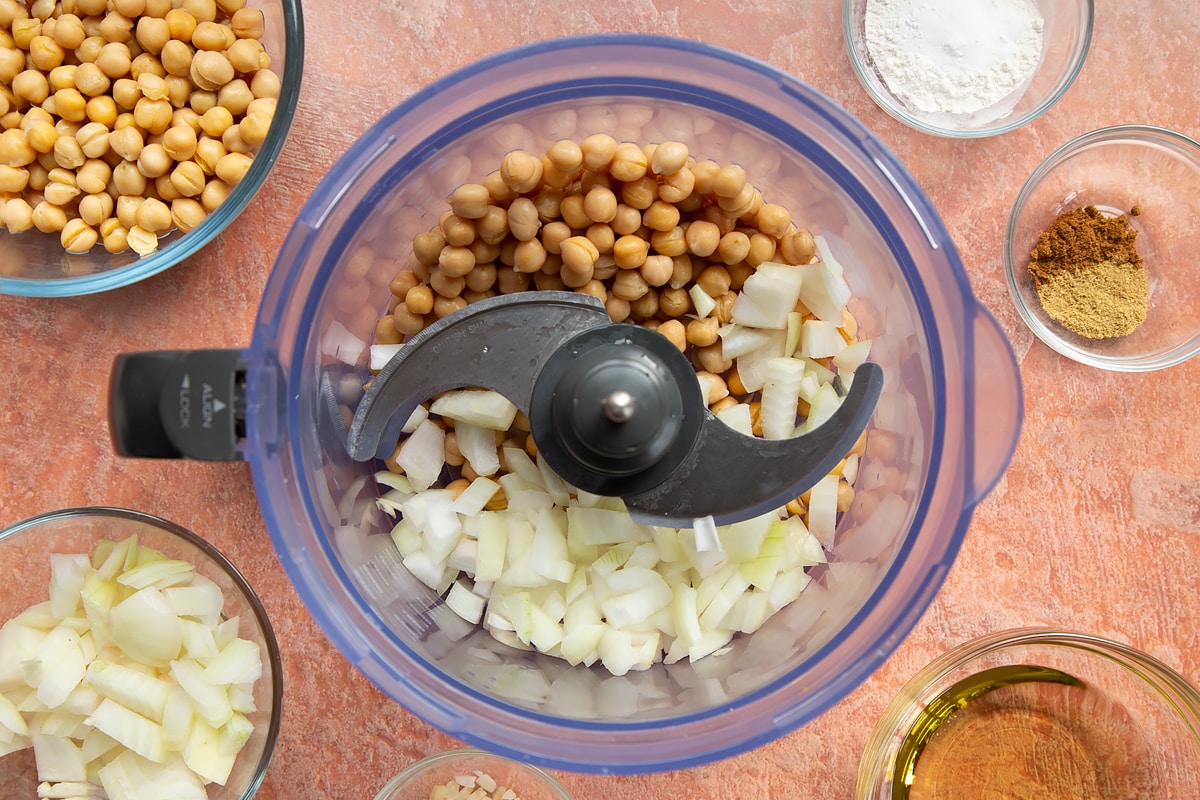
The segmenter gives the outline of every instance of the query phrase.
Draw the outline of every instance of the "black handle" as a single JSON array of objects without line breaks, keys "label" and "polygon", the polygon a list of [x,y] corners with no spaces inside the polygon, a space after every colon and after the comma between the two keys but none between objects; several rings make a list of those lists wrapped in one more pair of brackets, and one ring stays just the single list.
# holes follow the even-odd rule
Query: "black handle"
[{"label": "black handle", "polygon": [[246,388],[246,365],[239,349],[213,349],[191,351],[153,351],[118,355],[114,361],[109,388],[109,423],[114,451],[121,456],[139,458],[186,458],[210,461],[241,461],[239,443],[245,438]]}]

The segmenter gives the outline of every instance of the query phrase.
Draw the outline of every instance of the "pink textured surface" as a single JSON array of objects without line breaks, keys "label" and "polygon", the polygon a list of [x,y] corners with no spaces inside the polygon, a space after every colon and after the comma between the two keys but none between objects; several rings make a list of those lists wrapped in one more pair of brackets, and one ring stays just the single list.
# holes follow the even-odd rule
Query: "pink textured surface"
[{"label": "pink textured surface", "polygon": [[329,166],[373,120],[429,82],[492,51],[553,36],[620,30],[679,35],[747,52],[806,80],[857,115],[891,147],[927,190],[958,244],[972,284],[1011,338],[1025,383],[1024,430],[1010,468],[977,513],[959,558],[931,609],[880,671],[825,716],[778,741],[721,763],[679,773],[622,778],[561,774],[577,799],[850,797],[860,753],[873,723],[892,694],[919,667],[949,647],[987,631],[1027,624],[1061,625],[1123,640],[1160,658],[1195,681],[1200,678],[1200,416],[1195,413],[1200,360],[1149,376],[1102,373],[1067,361],[1034,339],[1012,309],[1002,278],[1002,237],[1008,209],[1024,179],[1055,146],[1085,131],[1116,123],[1148,123],[1200,136],[1200,105],[1193,76],[1200,73],[1200,18],[1189,0],[1156,0],[1142,4],[1099,3],[1092,52],[1073,89],[1040,121],[1002,137],[967,142],[932,138],[905,128],[874,106],[854,77],[842,44],[840,3],[809,0],[612,0],[597,4],[431,0],[305,0],[307,60],[297,125],[265,189],[223,236],[189,263],[135,286],[100,296],[53,300],[0,297],[0,343],[5,381],[0,382],[0,525],[70,504],[117,504],[162,515],[207,536],[241,568],[262,596],[284,646],[286,707],[280,744],[259,797],[265,800],[370,797],[391,776],[420,756],[455,744],[387,699],[343,660],[312,622],[274,557],[245,466],[125,461],[112,456],[105,419],[107,373],[114,354],[141,349],[243,346],[248,343],[260,291],[293,217]]}]

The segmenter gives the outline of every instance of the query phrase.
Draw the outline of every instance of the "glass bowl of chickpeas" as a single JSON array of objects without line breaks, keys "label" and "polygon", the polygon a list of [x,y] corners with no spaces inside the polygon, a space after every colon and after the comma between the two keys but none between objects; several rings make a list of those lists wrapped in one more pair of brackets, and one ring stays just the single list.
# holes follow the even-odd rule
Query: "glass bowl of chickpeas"
[{"label": "glass bowl of chickpeas", "polygon": [[[851,692],[886,658],[926,607],[954,559],[975,505],[1000,476],[1014,448],[1021,418],[1020,376],[1007,338],[973,293],[950,237],[918,184],[879,140],[825,95],[762,62],[714,47],[662,37],[613,35],[551,40],[487,58],[429,86],[385,115],[353,145],[313,192],[280,250],[245,351],[245,455],[277,554],[311,615],[350,662],[398,703],[467,745],[546,768],[577,772],[632,773],[683,769],[743,752],[807,723]],[[884,372],[884,387],[867,431],[813,489],[739,528],[644,524],[611,499],[573,489],[541,459],[526,416],[455,384],[411,416],[390,455],[359,461],[348,457],[348,433],[372,377],[413,337],[474,303],[539,293],[589,293],[614,321],[653,330],[689,358],[714,421],[755,437],[781,422],[780,439],[813,427],[850,362],[867,356]],[[803,366],[814,400],[786,396],[774,415],[762,363],[778,354],[781,370]],[[517,348],[502,369],[532,371],[543,341],[530,329],[527,356]],[[731,470],[763,470],[759,463],[703,463],[704,479],[714,486]],[[489,352],[488,331],[475,326],[480,354]]]},{"label": "glass bowl of chickpeas", "polygon": [[109,290],[147,278],[183,260],[210,242],[245,208],[266,179],[287,137],[298,97],[303,57],[303,32],[300,0],[79,0],[75,2],[0,0],[0,294],[69,296]]}]

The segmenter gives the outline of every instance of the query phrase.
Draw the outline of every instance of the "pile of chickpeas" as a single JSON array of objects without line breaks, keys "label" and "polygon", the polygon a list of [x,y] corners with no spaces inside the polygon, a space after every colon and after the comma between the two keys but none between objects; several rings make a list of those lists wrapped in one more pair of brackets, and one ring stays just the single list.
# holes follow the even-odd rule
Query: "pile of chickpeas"
[{"label": "pile of chickpeas", "polygon": [[239,0],[36,0],[27,6],[18,0],[0,0],[0,221],[11,234],[35,230],[58,235],[66,252],[83,253],[100,243],[109,252],[153,253],[161,236],[173,230],[190,231],[219,206],[247,172],[270,128],[281,83],[262,44],[264,14]]},{"label": "pile of chickpeas", "polygon": [[[460,185],[448,198],[449,207],[435,227],[414,237],[409,265],[392,279],[389,312],[376,325],[375,342],[396,345],[442,317],[487,297],[531,290],[574,290],[601,299],[613,321],[634,323],[660,332],[691,360],[708,391],[707,404],[713,414],[738,403],[749,403],[755,434],[761,436],[759,393],[746,390],[731,359],[724,357],[718,328],[731,321],[732,308],[746,279],[764,262],[804,265],[815,259],[815,240],[780,204],[767,203],[739,165],[694,158],[684,143],[670,141],[642,146],[599,133],[579,141],[559,140],[540,155],[519,150],[509,152],[483,182]],[[458,450],[451,420],[444,420],[446,464],[462,473],[448,488],[463,489],[475,475]],[[519,414],[513,430],[498,435],[498,441],[537,454],[526,417]],[[717,303],[709,315],[697,315],[689,289],[697,285]],[[851,484],[843,479],[839,485],[838,508],[847,511],[855,495]],[[858,324],[847,311],[840,331],[849,344],[856,341]],[[807,498],[801,496],[787,506],[792,514],[804,514]],[[861,454],[865,446],[865,433],[849,455]],[[504,508],[504,498],[498,494],[489,508]],[[800,401],[798,415],[807,415],[807,404]],[[390,458],[388,468],[402,471]]]}]

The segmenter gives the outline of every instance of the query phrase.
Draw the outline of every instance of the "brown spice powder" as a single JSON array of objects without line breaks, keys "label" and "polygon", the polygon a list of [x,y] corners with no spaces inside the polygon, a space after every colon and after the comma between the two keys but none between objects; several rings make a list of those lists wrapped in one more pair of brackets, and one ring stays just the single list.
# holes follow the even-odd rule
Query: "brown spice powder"
[{"label": "brown spice powder", "polygon": [[1059,214],[1051,225],[1040,237],[1031,254],[1028,269],[1035,282],[1039,285],[1061,271],[1087,268],[1110,259],[1116,259],[1140,267],[1144,265],[1135,247],[1137,232],[1124,216],[1108,217],[1091,205]]}]

